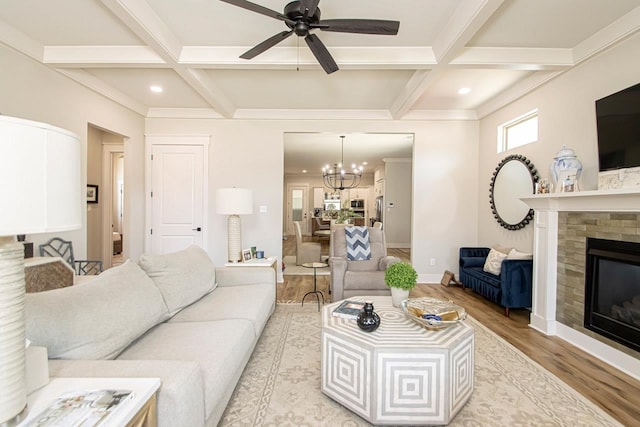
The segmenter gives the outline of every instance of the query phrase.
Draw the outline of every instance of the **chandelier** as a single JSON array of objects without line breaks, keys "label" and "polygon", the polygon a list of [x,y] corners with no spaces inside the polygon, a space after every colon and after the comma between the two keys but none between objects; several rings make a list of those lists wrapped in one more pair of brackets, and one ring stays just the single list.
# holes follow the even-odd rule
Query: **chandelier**
[{"label": "chandelier", "polygon": [[342,148],[341,161],[340,163],[334,163],[333,167],[331,167],[327,164],[322,168],[324,185],[334,190],[343,190],[357,187],[360,184],[363,171],[363,166],[361,165],[352,164],[351,171],[346,170],[343,166],[344,162],[344,140],[345,136],[340,136]]}]

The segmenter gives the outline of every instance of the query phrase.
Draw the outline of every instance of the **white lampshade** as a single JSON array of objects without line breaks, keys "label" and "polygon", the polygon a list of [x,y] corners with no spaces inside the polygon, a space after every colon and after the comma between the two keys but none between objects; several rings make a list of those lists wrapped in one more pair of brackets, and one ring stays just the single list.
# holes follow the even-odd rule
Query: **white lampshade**
[{"label": "white lampshade", "polygon": [[216,195],[216,213],[229,215],[227,220],[228,254],[228,261],[233,262],[238,262],[241,258],[241,226],[239,214],[253,214],[252,190],[241,188],[222,188],[217,190]]},{"label": "white lampshade", "polygon": [[216,213],[221,214],[234,215],[253,214],[252,190],[243,188],[221,188],[216,191]]},{"label": "white lampshade", "polygon": [[64,231],[81,228],[81,200],[83,193],[81,189],[81,170],[80,147],[78,136],[68,131],[41,123],[4,116],[0,116],[0,199],[4,205],[0,212],[0,236]]},{"label": "white lampshade", "polygon": [[0,115],[0,198],[2,205],[0,214],[0,425],[15,425],[25,413],[26,403],[25,308],[24,246],[12,241],[15,235],[69,230],[81,227],[81,180],[80,145],[76,134],[44,124]]}]

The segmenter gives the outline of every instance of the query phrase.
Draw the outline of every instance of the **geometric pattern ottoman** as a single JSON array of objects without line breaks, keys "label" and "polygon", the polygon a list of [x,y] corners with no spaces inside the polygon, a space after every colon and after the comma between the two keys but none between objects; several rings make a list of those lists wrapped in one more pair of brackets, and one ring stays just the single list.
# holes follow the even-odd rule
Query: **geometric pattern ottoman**
[{"label": "geometric pattern ottoman", "polygon": [[473,390],[474,354],[474,329],[464,322],[439,331],[427,330],[410,319],[399,309],[392,306],[390,297],[361,297],[348,298],[361,301],[372,300],[375,312],[381,317],[381,325],[376,331],[368,333],[359,329],[355,321],[332,316],[332,312],[339,302],[324,306],[322,314],[321,357],[322,392],[371,423],[377,425],[444,425],[449,423],[469,399]]}]

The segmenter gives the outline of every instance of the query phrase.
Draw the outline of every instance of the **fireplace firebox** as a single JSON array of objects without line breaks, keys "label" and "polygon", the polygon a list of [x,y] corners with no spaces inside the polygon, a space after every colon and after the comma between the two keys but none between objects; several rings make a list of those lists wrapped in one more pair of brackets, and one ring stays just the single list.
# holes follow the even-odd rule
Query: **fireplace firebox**
[{"label": "fireplace firebox", "polygon": [[640,243],[587,238],[586,251],[585,296],[584,327],[630,348],[636,351],[640,351]]}]

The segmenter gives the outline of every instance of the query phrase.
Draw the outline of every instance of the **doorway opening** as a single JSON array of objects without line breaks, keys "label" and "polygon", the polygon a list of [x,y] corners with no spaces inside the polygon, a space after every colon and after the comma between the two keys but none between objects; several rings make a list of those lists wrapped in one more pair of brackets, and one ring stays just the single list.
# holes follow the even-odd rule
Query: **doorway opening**
[{"label": "doorway opening", "polygon": [[124,164],[125,160],[124,145],[126,137],[89,124],[87,140],[87,184],[96,185],[98,190],[97,203],[87,204],[87,259],[102,259],[104,270],[119,264],[126,258],[128,247],[125,241],[128,237],[126,233]]}]

